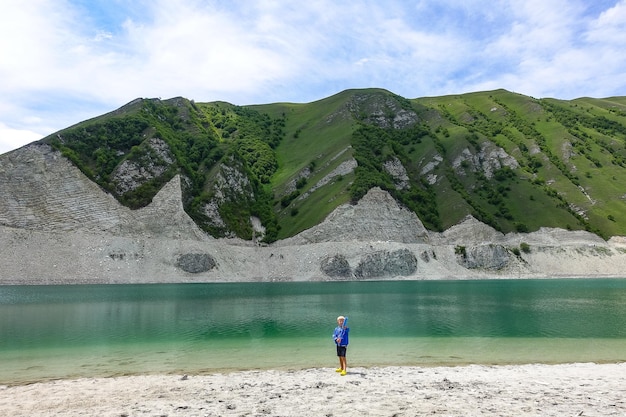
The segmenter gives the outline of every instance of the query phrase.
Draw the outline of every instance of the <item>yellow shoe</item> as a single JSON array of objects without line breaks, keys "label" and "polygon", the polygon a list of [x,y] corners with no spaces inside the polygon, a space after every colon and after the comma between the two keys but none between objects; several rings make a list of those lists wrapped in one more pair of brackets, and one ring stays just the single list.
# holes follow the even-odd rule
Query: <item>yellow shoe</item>
[{"label": "yellow shoe", "polygon": [[343,369],[342,368],[338,368],[334,371],[337,372],[338,372],[338,373],[343,371]]},{"label": "yellow shoe", "polygon": [[342,370],[340,374],[342,376],[344,376],[348,373],[344,370]]}]

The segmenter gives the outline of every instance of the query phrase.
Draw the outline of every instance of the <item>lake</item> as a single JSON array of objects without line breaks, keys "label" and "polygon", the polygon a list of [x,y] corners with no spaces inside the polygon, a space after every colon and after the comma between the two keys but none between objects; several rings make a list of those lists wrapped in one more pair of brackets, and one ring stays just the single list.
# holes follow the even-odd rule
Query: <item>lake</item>
[{"label": "lake", "polygon": [[0,383],[7,384],[70,377],[107,376],[140,373],[203,373],[243,369],[335,367],[337,361],[331,336],[338,315],[348,315],[351,334],[347,366],[498,364],[520,363],[619,362],[626,360],[626,279],[564,279],[560,280],[505,280],[249,283],[38,286],[0,286]]}]

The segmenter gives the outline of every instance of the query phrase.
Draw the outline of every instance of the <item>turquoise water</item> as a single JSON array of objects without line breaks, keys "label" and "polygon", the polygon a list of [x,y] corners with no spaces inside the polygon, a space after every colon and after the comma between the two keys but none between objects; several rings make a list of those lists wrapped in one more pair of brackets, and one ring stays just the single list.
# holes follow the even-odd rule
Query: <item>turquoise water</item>
[{"label": "turquoise water", "polygon": [[0,286],[0,383],[12,383],[55,378],[165,372],[198,373],[237,369],[278,368],[294,369],[335,365],[334,347],[331,338],[337,314],[349,315],[351,341],[348,357],[351,366],[396,365],[425,365],[481,363],[558,363],[578,361],[618,362],[626,360],[626,279],[577,279],[573,280],[509,280],[277,283],[46,286]]}]

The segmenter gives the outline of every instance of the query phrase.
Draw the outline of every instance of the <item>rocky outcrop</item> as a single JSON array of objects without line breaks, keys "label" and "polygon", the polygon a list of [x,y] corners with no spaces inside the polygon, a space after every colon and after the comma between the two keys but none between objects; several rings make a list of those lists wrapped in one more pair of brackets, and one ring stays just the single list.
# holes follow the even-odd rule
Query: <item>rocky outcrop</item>
[{"label": "rocky outcrop", "polygon": [[276,243],[280,246],[289,245],[298,245],[325,242],[358,241],[390,241],[406,243],[423,243],[428,241],[428,233],[424,226],[415,213],[399,205],[390,194],[378,188],[373,188],[355,205],[346,204],[339,207],[327,217],[325,221],[313,228],[304,231],[295,237]]},{"label": "rocky outcrop", "polygon": [[335,254],[337,255],[327,256],[322,259],[321,262],[320,268],[323,274],[331,278],[347,279],[353,277],[353,273],[351,268],[345,256],[340,254]]},{"label": "rocky outcrop", "polygon": [[357,279],[363,279],[382,278],[411,276],[417,271],[417,260],[414,254],[409,250],[405,248],[390,252],[386,251],[381,251],[365,256],[356,269],[354,274]]},{"label": "rocky outcrop", "polygon": [[457,250],[459,257],[459,263],[469,269],[477,269],[495,271],[505,268],[509,263],[511,256],[510,251],[500,245],[489,244],[489,245],[474,246],[469,248],[463,247],[462,251]]},{"label": "rocky outcrop", "polygon": [[467,245],[478,245],[500,241],[504,238],[504,234],[481,222],[471,216],[468,216],[458,224],[453,226],[441,233],[437,234],[431,234],[431,243],[436,244]]},{"label": "rocky outcrop", "polygon": [[204,253],[186,253],[179,256],[176,262],[176,266],[182,270],[189,273],[199,273],[206,272],[216,267],[216,263],[214,259],[210,254]]},{"label": "rocky outcrop", "polygon": [[394,178],[395,187],[400,190],[409,189],[410,187],[409,179],[408,174],[405,168],[397,157],[395,157],[383,163],[383,169],[392,176],[393,180]]},{"label": "rocky outcrop", "polygon": [[123,161],[113,172],[111,176],[111,180],[115,186],[115,191],[120,195],[124,194],[129,191],[133,191],[142,185],[164,174],[165,172],[174,161],[172,153],[168,145],[161,138],[152,138],[147,141],[147,150],[140,159],[128,159]]},{"label": "rocky outcrop", "polygon": [[355,118],[362,119],[363,115],[367,115],[366,121],[382,128],[387,128],[402,129],[414,125],[419,119],[416,113],[412,110],[404,108],[400,102],[399,97],[395,97],[384,94],[354,94],[351,100],[347,105]]},{"label": "rocky outcrop", "polygon": [[352,158],[348,160],[343,162],[335,168],[335,169],[325,176],[312,187],[301,197],[309,195],[319,188],[325,185],[338,178],[349,174],[355,170],[358,164],[355,159]]},{"label": "rocky outcrop", "polygon": [[475,154],[468,148],[464,149],[453,162],[453,167],[458,175],[464,175],[464,166],[468,167],[474,172],[482,172],[486,178],[492,178],[495,171],[505,167],[513,169],[520,167],[517,160],[513,157],[505,152],[504,149],[494,146],[491,142],[486,142],[481,145],[481,151]]},{"label": "rocky outcrop", "polygon": [[252,185],[241,162],[232,157],[227,162],[219,165],[214,181],[209,188],[208,194],[212,197],[203,203],[202,212],[206,218],[206,225],[222,231],[228,237],[233,237],[233,233],[227,230],[227,225],[220,212],[220,206],[226,202],[233,202],[252,199],[254,198],[254,193]]},{"label": "rocky outcrop", "polygon": [[366,254],[358,259],[357,265],[353,269],[350,265],[345,255],[339,254],[328,256],[322,259],[320,268],[324,275],[330,278],[343,279],[374,279],[404,277],[413,275],[416,271],[418,262],[414,253],[408,249],[404,248],[391,251],[385,250],[381,250]]},{"label": "rocky outcrop", "polygon": [[146,207],[132,212],[132,221],[141,227],[142,233],[157,237],[165,237],[177,239],[187,239],[212,240],[213,238],[201,230],[187,214],[184,210],[182,202],[181,180],[179,176],[175,176],[173,180],[166,184],[157,194],[150,205]]}]

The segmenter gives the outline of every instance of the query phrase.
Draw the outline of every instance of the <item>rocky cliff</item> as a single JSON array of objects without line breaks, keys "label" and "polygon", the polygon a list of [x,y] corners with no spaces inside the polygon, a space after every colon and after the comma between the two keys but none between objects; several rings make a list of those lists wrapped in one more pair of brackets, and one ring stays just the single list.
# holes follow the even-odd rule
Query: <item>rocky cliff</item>
[{"label": "rocky cliff", "polygon": [[102,190],[57,152],[43,144],[33,144],[2,156],[0,171],[0,284],[108,283],[189,282],[387,279],[545,278],[562,277],[622,277],[626,268],[626,239],[618,236],[606,241],[591,233],[547,228],[529,234],[513,233],[505,235],[471,217],[441,233],[429,232],[414,213],[402,207],[385,191],[373,188],[356,205],[341,205],[324,222],[291,238],[263,246],[235,239],[215,239],[200,230],[184,211],[181,202],[181,179],[177,175],[155,196],[151,204],[139,210],[130,210]]}]

